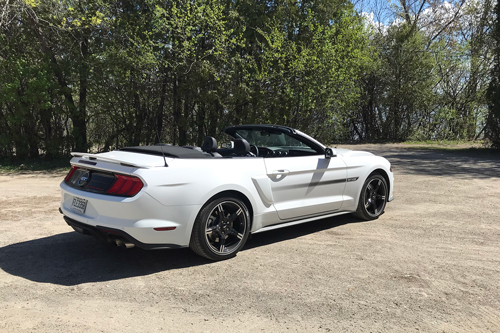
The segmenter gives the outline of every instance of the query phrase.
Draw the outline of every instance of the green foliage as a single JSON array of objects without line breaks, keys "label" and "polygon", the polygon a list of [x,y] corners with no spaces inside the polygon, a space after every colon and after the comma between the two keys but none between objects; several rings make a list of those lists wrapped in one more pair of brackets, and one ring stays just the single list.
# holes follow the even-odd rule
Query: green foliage
[{"label": "green foliage", "polygon": [[[431,53],[423,51],[428,42],[427,38],[407,24],[392,25],[385,34],[379,33],[373,33],[371,51],[373,61],[367,66],[366,70],[359,83],[362,91],[362,96],[347,122],[352,124],[353,130],[361,140],[374,140],[405,141],[421,128],[423,118],[427,115],[435,100],[434,88],[437,78],[434,72],[436,65],[435,60]],[[428,129],[423,131],[428,133]]]},{"label": "green foliage", "polygon": [[392,4],[392,8],[403,20],[395,21],[384,29],[368,29],[372,59],[367,65],[359,83],[361,95],[345,122],[349,129],[346,133],[348,139],[393,141],[416,140],[476,140],[483,137],[486,117],[486,106],[485,95],[491,63],[489,25],[492,17],[490,10],[491,0],[480,1],[470,1],[459,10],[446,3],[446,9],[454,8],[458,14],[444,18],[443,13],[430,19],[428,10],[436,10],[440,3],[433,4],[419,14],[414,10],[421,10],[426,5],[425,1],[410,2],[405,0]]},{"label": "green foliage", "polygon": [[[488,65],[480,62],[487,39],[478,32],[462,43],[440,39],[432,40],[410,24],[393,25],[386,33],[371,32],[349,2],[339,0],[299,1],[244,0],[238,1],[206,0],[181,1],[135,0],[125,2],[55,0],[39,1],[9,1],[0,22],[0,155],[19,160],[37,157],[40,152],[52,158],[76,150],[104,151],[127,145],[151,144],[160,141],[183,145],[190,144],[200,145],[206,135],[218,136],[225,125],[244,123],[276,123],[298,128],[326,142],[355,140],[470,139],[477,135],[476,128],[485,119],[483,74]],[[457,51],[475,56],[470,58],[452,57]],[[452,91],[458,85],[459,94]]]}]

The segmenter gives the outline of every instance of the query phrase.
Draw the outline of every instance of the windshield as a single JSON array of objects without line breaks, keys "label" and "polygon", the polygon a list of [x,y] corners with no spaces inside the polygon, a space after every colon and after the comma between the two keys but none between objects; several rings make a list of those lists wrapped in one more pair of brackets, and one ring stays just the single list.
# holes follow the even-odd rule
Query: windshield
[{"label": "windshield", "polygon": [[300,137],[294,137],[287,133],[281,131],[270,129],[238,129],[233,133],[236,137],[245,139],[249,144],[257,147],[262,150],[262,149],[274,151],[288,152],[290,151],[301,152],[304,154],[295,154],[298,155],[305,155],[322,154],[323,152],[316,149],[300,139]]},{"label": "windshield", "polygon": [[236,135],[246,140],[251,144],[258,146],[267,147],[283,147],[287,146],[308,148],[308,146],[296,139],[292,137],[288,136],[281,132],[272,132],[264,130],[237,130]]}]

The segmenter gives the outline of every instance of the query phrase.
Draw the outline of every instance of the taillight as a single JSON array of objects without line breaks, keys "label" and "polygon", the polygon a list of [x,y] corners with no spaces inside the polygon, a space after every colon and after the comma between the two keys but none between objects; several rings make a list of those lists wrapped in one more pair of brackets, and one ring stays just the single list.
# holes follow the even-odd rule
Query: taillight
[{"label": "taillight", "polygon": [[79,167],[74,166],[73,165],[65,178],[65,181],[66,183],[70,180],[74,173],[78,168]]},{"label": "taillight", "polygon": [[127,176],[116,174],[115,177],[116,178],[113,184],[106,192],[107,194],[125,196],[134,196],[142,189],[143,185],[142,181],[137,177],[131,176]]}]

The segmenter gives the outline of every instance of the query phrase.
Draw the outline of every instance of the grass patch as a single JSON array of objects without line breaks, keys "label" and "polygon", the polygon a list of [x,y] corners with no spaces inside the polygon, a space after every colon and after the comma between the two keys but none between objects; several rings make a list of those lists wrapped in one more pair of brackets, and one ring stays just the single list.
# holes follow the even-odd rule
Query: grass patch
[{"label": "grass patch", "polygon": [[435,151],[448,152],[453,153],[476,154],[481,154],[494,155],[500,157],[500,151],[496,149],[492,148],[478,147],[470,146],[472,147],[454,146],[448,146],[430,145],[426,146],[422,145],[411,145],[406,146],[402,146],[403,149],[409,149]]},{"label": "grass patch", "polygon": [[460,154],[471,157],[482,156],[496,159],[500,158],[500,150],[492,148],[483,141],[449,141],[451,140],[433,141],[409,141],[401,143],[401,147],[405,149],[425,150],[446,153],[451,153]]},{"label": "grass patch", "polygon": [[464,146],[468,146],[476,148],[484,148],[486,147],[486,143],[482,140],[474,141],[452,140],[426,140],[424,141],[406,141],[401,144],[406,145],[410,145],[433,146],[451,146],[449,147],[458,146],[462,147]]},{"label": "grass patch", "polygon": [[18,173],[28,171],[59,171],[61,172],[69,170],[70,166],[69,160],[70,162],[71,157],[67,156],[63,156],[61,157],[57,157],[53,159],[48,160],[43,158],[33,159],[17,162],[12,162],[7,159],[0,159],[0,174],[5,173]]}]

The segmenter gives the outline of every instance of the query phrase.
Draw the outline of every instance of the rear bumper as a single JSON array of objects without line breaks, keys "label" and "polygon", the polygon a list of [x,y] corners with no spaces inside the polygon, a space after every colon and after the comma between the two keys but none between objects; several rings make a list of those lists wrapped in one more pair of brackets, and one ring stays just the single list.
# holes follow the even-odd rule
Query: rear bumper
[{"label": "rear bumper", "polygon": [[[69,217],[64,215],[64,219],[68,225],[72,227],[76,231],[83,234],[91,235],[103,241],[107,242],[111,242],[116,239],[122,239],[127,241],[131,243],[140,248],[148,250],[159,249],[168,249],[179,248],[184,247],[174,244],[148,244],[141,242],[127,233],[122,230],[101,226],[97,225],[96,227],[79,222]],[[61,214],[63,212],[60,210]]]},{"label": "rear bumper", "polygon": [[[74,221],[90,228],[118,231],[118,235],[124,235],[136,241],[131,242],[142,248],[173,248],[172,243],[177,247],[185,247],[189,246],[192,228],[200,207],[199,205],[165,206],[145,192],[141,192],[136,196],[129,198],[125,198],[80,191],[68,186],[63,181],[61,185],[62,197],[60,208],[64,216]],[[71,209],[73,200],[76,196],[83,200],[87,200],[87,205],[84,214]],[[167,228],[169,230],[158,230]]]}]

